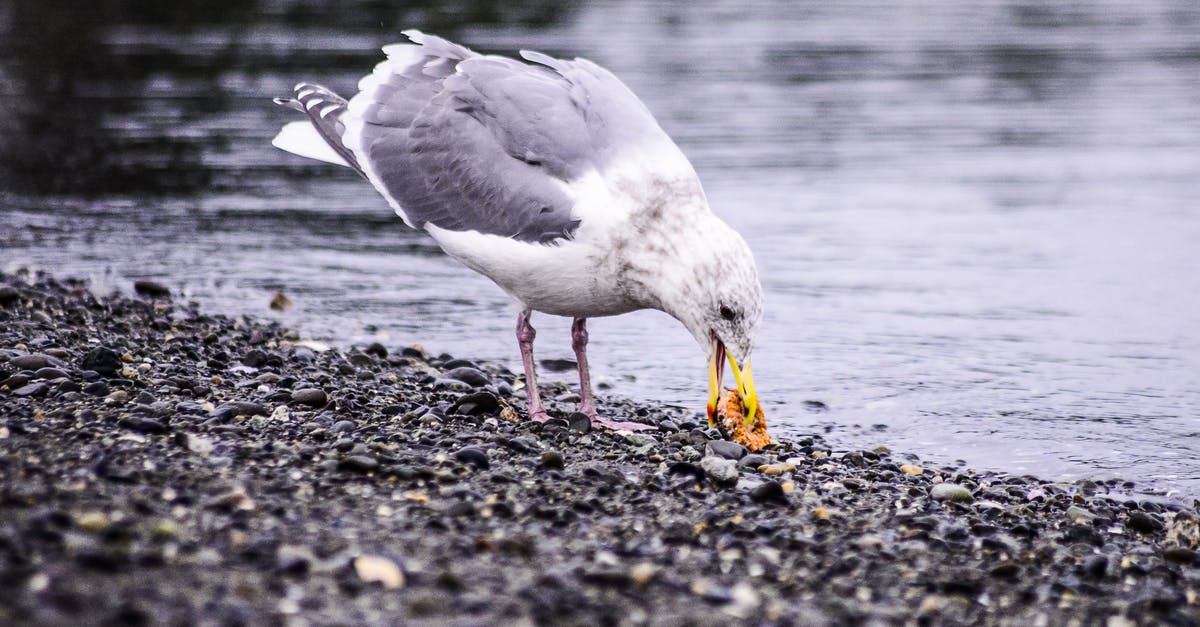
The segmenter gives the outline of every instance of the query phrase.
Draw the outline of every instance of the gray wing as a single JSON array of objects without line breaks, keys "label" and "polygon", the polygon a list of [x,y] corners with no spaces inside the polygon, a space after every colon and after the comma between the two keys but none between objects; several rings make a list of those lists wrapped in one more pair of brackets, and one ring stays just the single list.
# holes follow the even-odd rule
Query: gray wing
[{"label": "gray wing", "polygon": [[369,177],[412,227],[420,228],[429,223],[448,230],[471,230],[545,244],[571,237],[580,224],[568,183],[612,158],[629,135],[664,134],[641,102],[612,75],[587,61],[564,62],[530,52],[526,55],[541,66],[496,56],[482,56],[444,40],[412,31],[405,32],[420,48],[402,46],[386,49],[393,58],[362,82],[363,90],[350,101],[345,144],[354,152]]}]

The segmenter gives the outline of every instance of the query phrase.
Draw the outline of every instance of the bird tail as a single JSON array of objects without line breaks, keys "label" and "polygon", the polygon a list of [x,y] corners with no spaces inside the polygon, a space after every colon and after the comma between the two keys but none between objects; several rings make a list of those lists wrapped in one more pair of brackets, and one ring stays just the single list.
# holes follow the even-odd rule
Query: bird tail
[{"label": "bird tail", "polygon": [[341,138],[346,128],[341,119],[347,110],[347,101],[336,93],[320,85],[302,82],[294,86],[294,98],[275,98],[274,103],[305,113],[310,120],[287,123],[272,141],[272,145],[285,151],[304,157],[353,168],[362,178],[367,178],[352,151],[347,148]]}]

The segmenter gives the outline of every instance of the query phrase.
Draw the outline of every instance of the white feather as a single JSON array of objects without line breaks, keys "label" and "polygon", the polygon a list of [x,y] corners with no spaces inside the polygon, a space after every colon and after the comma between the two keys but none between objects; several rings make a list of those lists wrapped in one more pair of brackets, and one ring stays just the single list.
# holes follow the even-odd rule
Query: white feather
[{"label": "white feather", "polygon": [[296,155],[342,166],[349,167],[345,160],[333,150],[309,121],[298,121],[286,124],[271,142],[273,146]]}]

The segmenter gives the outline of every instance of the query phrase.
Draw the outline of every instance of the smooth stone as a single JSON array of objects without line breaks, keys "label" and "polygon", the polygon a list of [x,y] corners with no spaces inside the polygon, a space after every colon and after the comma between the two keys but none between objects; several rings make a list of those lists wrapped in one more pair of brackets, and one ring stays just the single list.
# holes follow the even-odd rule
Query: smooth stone
[{"label": "smooth stone", "polygon": [[479,391],[464,395],[458,399],[450,409],[450,413],[459,413],[471,415],[493,415],[499,412],[500,408],[499,400],[493,393],[486,391]]},{"label": "smooth stone", "polygon": [[350,420],[341,420],[336,422],[330,427],[330,431],[337,433],[348,433],[354,431],[357,427],[356,423]]},{"label": "smooth stone", "polygon": [[378,461],[371,456],[363,455],[351,455],[339,461],[337,465],[337,469],[359,472],[370,472],[378,469],[380,465]]},{"label": "smooth stone", "polygon": [[1163,555],[1166,560],[1178,564],[1187,566],[1193,564],[1196,560],[1196,551],[1185,547],[1171,547],[1164,550]]},{"label": "smooth stone", "polygon": [[1162,524],[1149,515],[1142,512],[1133,512],[1130,516],[1126,524],[1127,527],[1142,534],[1152,534],[1162,529]]},{"label": "smooth stone", "polygon": [[455,458],[462,463],[470,465],[480,470],[488,469],[490,466],[490,461],[485,451],[476,447],[466,447],[459,450],[455,453]]},{"label": "smooth stone", "polygon": [[770,459],[763,455],[757,454],[748,454],[740,459],[738,462],[738,467],[746,467],[756,469],[770,463]]},{"label": "smooth stone", "polygon": [[170,296],[171,293],[169,289],[161,284],[150,280],[138,280],[133,283],[134,291],[139,295],[151,298],[162,298]]},{"label": "smooth stone", "polygon": [[713,455],[727,459],[735,460],[739,460],[749,454],[748,449],[743,445],[725,440],[713,440],[706,443],[705,450],[705,455]]},{"label": "smooth stone", "polygon": [[12,391],[12,395],[19,397],[25,397],[42,396],[49,390],[49,386],[45,383],[39,382],[25,385]]},{"label": "smooth stone", "polygon": [[20,370],[29,370],[34,371],[51,366],[54,361],[50,356],[36,352],[35,354],[25,355],[14,357],[9,360],[9,364]]},{"label": "smooth stone", "polygon": [[11,389],[15,389],[27,385],[31,380],[29,376],[17,373],[11,376],[3,381],[3,385],[7,386]]},{"label": "smooth stone", "polygon": [[700,466],[706,475],[715,483],[722,485],[727,485],[736,483],[738,479],[738,473],[736,461],[715,456],[707,456],[701,459]]},{"label": "smooth stone", "polygon": [[308,388],[292,391],[291,398],[292,402],[319,408],[325,406],[329,400],[327,395],[322,389]]},{"label": "smooth stone", "polygon": [[463,382],[475,387],[482,387],[491,384],[491,380],[489,376],[483,372],[473,367],[461,366],[452,369],[445,373],[445,377]]},{"label": "smooth stone", "polygon": [[435,378],[432,384],[433,388],[439,390],[464,391],[469,391],[473,389],[472,385],[456,379],[444,378]]},{"label": "smooth stone", "polygon": [[565,465],[562,455],[557,450],[548,450],[543,452],[540,459],[541,465],[546,468],[555,469],[562,469]]},{"label": "smooth stone", "polygon": [[102,346],[92,349],[86,354],[81,363],[81,368],[85,370],[92,370],[104,376],[109,377],[117,373],[122,368],[122,362],[119,353],[112,349]]},{"label": "smooth stone", "polygon": [[751,490],[750,496],[753,501],[760,503],[787,503],[787,498],[786,493],[781,484],[773,480],[764,482]]},{"label": "smooth stone", "polygon": [[50,380],[64,378],[68,376],[66,372],[60,369],[53,367],[44,367],[39,369],[35,373],[35,377]]},{"label": "smooth stone", "polygon": [[118,420],[118,426],[138,432],[156,434],[165,433],[168,429],[164,423],[156,419],[144,416],[127,416]]},{"label": "smooth stone", "polygon": [[936,484],[930,489],[930,496],[935,500],[941,501],[964,502],[970,502],[975,499],[968,489],[958,484],[948,482]]},{"label": "smooth stone", "polygon": [[576,412],[569,415],[567,418],[569,429],[574,432],[584,434],[590,432],[592,429],[591,419],[584,413]]}]

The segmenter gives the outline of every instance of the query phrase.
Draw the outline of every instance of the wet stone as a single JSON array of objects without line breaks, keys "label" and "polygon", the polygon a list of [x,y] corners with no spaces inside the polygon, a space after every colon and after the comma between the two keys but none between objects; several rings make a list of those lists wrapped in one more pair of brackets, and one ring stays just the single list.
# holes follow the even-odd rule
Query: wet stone
[{"label": "wet stone", "polygon": [[45,354],[35,353],[36,354],[24,355],[16,357],[9,360],[9,364],[17,369],[34,371],[51,366],[56,360]]},{"label": "wet stone", "polygon": [[735,460],[739,460],[749,454],[748,449],[743,445],[725,440],[713,440],[707,442],[705,446],[705,455],[712,456],[716,456],[727,459]]},{"label": "wet stone", "polygon": [[294,390],[291,395],[292,402],[313,407],[324,407],[328,402],[328,397],[322,389],[309,388]]},{"label": "wet stone", "polygon": [[445,375],[447,378],[457,380],[468,384],[475,387],[481,387],[489,385],[491,381],[490,377],[481,371],[473,367],[461,366],[448,371]]},{"label": "wet stone", "polygon": [[145,416],[135,416],[124,417],[118,420],[118,425],[124,428],[141,433],[158,434],[165,433],[168,429],[166,425],[159,420]]},{"label": "wet stone", "polygon": [[485,451],[476,447],[466,447],[454,452],[455,459],[465,464],[470,465],[480,470],[488,469],[490,466],[490,461]]},{"label": "wet stone", "polygon": [[970,502],[975,499],[968,489],[960,485],[946,482],[934,485],[930,491],[930,495],[934,500],[956,502]]},{"label": "wet stone", "polygon": [[781,504],[787,502],[787,495],[780,483],[772,480],[762,483],[751,490],[750,496],[753,501],[760,503],[772,503]]},{"label": "wet stone", "polygon": [[378,461],[371,456],[363,455],[351,455],[339,461],[336,467],[340,470],[365,473],[374,471],[378,469],[380,465]]},{"label": "wet stone", "polygon": [[540,458],[540,462],[543,467],[551,469],[562,469],[564,466],[564,460],[561,454],[555,450],[549,450],[544,452],[543,452]]},{"label": "wet stone", "polygon": [[585,414],[578,412],[574,412],[567,417],[568,426],[571,431],[577,433],[586,434],[592,430],[592,424],[590,418]]},{"label": "wet stone", "polygon": [[119,353],[112,349],[101,346],[92,349],[86,354],[81,363],[81,368],[87,370],[91,370],[96,372],[103,376],[110,377],[116,374],[122,368],[122,362]]},{"label": "wet stone", "polygon": [[451,408],[450,413],[459,413],[471,415],[494,415],[500,411],[500,403],[498,398],[490,392],[484,391],[479,391],[462,396]]},{"label": "wet stone", "polygon": [[52,380],[55,379],[64,378],[68,376],[66,372],[58,368],[52,367],[45,367],[37,370],[35,373],[36,378]]},{"label": "wet stone", "polygon": [[707,456],[701,459],[700,467],[707,477],[715,483],[719,485],[730,485],[736,483],[738,479],[738,473],[735,461],[715,456]]},{"label": "wet stone", "polygon": [[44,395],[49,391],[49,387],[46,383],[40,382],[25,385],[12,391],[12,395],[19,397],[35,397]]}]

